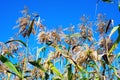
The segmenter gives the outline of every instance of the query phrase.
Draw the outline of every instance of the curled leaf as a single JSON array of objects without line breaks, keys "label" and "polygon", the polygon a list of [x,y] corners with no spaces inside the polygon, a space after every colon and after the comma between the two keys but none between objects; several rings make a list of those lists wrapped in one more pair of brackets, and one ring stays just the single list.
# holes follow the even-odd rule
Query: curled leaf
[{"label": "curled leaf", "polygon": [[117,30],[118,30],[119,26],[117,26],[113,28],[109,36],[109,39],[113,33]]},{"label": "curled leaf", "polygon": [[6,44],[12,42],[18,42],[22,44],[26,47],[27,47],[26,43],[22,42],[24,41],[18,40],[11,40],[4,43]]}]

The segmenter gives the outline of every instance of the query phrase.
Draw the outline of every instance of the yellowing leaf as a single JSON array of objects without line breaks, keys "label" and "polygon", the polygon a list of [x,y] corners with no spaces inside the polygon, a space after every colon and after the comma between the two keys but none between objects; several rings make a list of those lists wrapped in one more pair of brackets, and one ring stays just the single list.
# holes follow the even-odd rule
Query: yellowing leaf
[{"label": "yellowing leaf", "polygon": [[60,73],[58,69],[54,66],[52,62],[48,62],[49,65],[51,70],[52,70],[52,72],[56,74],[58,76],[62,78],[63,78],[62,74]]}]

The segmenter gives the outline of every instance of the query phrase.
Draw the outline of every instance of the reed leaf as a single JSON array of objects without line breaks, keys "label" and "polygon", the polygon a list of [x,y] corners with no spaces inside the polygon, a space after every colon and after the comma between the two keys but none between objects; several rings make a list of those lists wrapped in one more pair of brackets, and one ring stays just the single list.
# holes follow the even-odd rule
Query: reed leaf
[{"label": "reed leaf", "polygon": [[120,13],[120,1],[118,4],[118,9]]},{"label": "reed leaf", "polygon": [[31,33],[33,28],[34,28],[34,23],[35,19],[33,19],[28,29],[27,37],[28,36],[29,37]]},{"label": "reed leaf", "polygon": [[117,76],[118,80],[120,80],[120,76],[118,74],[117,70],[114,66],[110,65],[108,66],[113,70],[115,75]]},{"label": "reed leaf", "polygon": [[113,50],[117,47],[119,42],[120,42],[120,36],[118,36],[118,37],[114,43],[109,51],[109,53],[113,52]]},{"label": "reed leaf", "polygon": [[5,66],[9,68],[8,69],[15,73],[19,78],[22,78],[20,71],[19,73],[18,71],[12,62],[11,62],[4,56],[0,55],[0,60],[3,64],[4,63]]},{"label": "reed leaf", "polygon": [[68,76],[68,80],[72,79],[72,74],[73,76],[72,71],[72,66],[73,65],[69,64],[67,66],[68,71],[68,75],[66,76]]},{"label": "reed leaf", "polygon": [[63,76],[58,69],[54,66],[52,62],[48,62],[48,64],[50,68],[51,71],[61,78],[63,78]]},{"label": "reed leaf", "polygon": [[113,33],[118,30],[119,26],[117,26],[113,28],[110,33],[109,38],[110,38]]},{"label": "reed leaf", "polygon": [[26,43],[25,43],[21,40],[10,40],[4,43],[6,44],[12,42],[18,42],[22,44],[26,47],[27,47]]},{"label": "reed leaf", "polygon": [[111,3],[113,1],[111,0],[103,0],[101,1]]},{"label": "reed leaf", "polygon": [[38,59],[40,52],[44,51],[46,48],[45,46],[42,47],[37,50],[36,57],[36,61]]},{"label": "reed leaf", "polygon": [[33,66],[38,68],[45,72],[45,69],[44,69],[42,64],[39,63],[39,61],[29,61],[29,63],[33,65]]},{"label": "reed leaf", "polygon": [[118,59],[120,56],[120,52],[116,55],[116,59]]},{"label": "reed leaf", "polygon": [[120,41],[120,24],[117,29],[118,31],[118,36],[116,40],[109,51],[110,54],[118,45]]}]

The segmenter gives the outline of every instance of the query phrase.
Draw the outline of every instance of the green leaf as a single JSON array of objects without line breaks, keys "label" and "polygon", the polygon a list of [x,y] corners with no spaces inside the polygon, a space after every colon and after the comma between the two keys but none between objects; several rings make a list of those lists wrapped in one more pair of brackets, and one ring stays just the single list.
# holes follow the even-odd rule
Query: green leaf
[{"label": "green leaf", "polygon": [[118,36],[116,40],[109,51],[110,54],[118,45],[120,41],[120,26],[119,24],[118,28],[116,28],[118,31]]},{"label": "green leaf", "polygon": [[7,75],[7,80],[10,80],[11,75],[12,74],[8,72]]},{"label": "green leaf", "polygon": [[44,69],[42,64],[39,63],[39,61],[29,61],[29,63],[38,68],[45,72],[45,69]]},{"label": "green leaf", "polygon": [[[87,71],[82,68],[84,67],[79,66],[74,60],[65,54],[64,55],[64,51],[62,54],[62,56],[63,56],[73,65],[77,67],[80,71],[81,72],[85,72],[87,75],[88,72]],[[54,45],[56,50],[57,51],[58,51],[62,52],[63,50],[61,49],[56,45]],[[70,54],[69,52],[68,54]]]},{"label": "green leaf", "polygon": [[120,3],[119,1],[118,5],[119,13],[120,11]]},{"label": "green leaf", "polygon": [[45,72],[45,77],[41,80],[48,80],[49,78],[49,74]]},{"label": "green leaf", "polygon": [[109,51],[110,54],[116,47],[117,47],[119,42],[120,42],[120,36],[118,36],[118,37],[114,43]]},{"label": "green leaf", "polygon": [[108,22],[108,24],[107,24],[105,33],[107,33],[111,23],[112,23],[112,22],[111,18]]},{"label": "green leaf", "polygon": [[29,75],[25,76],[23,77],[25,78],[32,77]]},{"label": "green leaf", "polygon": [[26,43],[22,42],[24,41],[18,40],[11,40],[4,43],[6,44],[12,42],[18,42],[22,44],[26,47],[27,47]]},{"label": "green leaf", "polygon": [[[78,68],[80,72],[83,72],[87,74],[89,73],[82,67],[77,64],[73,59],[68,56],[69,55],[64,54],[64,51],[61,49],[56,45],[54,45],[57,52],[58,51],[63,52],[62,55],[63,56],[67,59],[70,63]],[[70,54],[69,52],[68,54]]]},{"label": "green leaf", "polygon": [[118,59],[120,56],[120,52],[116,55],[116,59]]},{"label": "green leaf", "polygon": [[117,71],[115,67],[111,65],[108,66],[112,69],[113,69],[115,75],[116,75],[119,80],[120,78],[120,76],[119,76]]},{"label": "green leaf", "polygon": [[68,76],[68,80],[71,80],[72,78],[72,66],[73,65],[69,64],[67,66],[68,71],[68,75],[66,76]]},{"label": "green leaf", "polygon": [[120,24],[117,26],[119,26],[118,31],[120,37]]},{"label": "green leaf", "polygon": [[5,66],[9,68],[8,69],[14,72],[17,76],[21,78],[21,73],[17,71],[16,67],[5,57],[1,55],[0,56],[0,60],[3,64],[4,63]]},{"label": "green leaf", "polygon": [[113,33],[117,30],[118,30],[119,26],[117,26],[112,29],[110,34],[109,37],[110,38]]},{"label": "green leaf", "polygon": [[101,0],[104,2],[108,2],[109,3],[113,1],[111,0]]},{"label": "green leaf", "polygon": [[44,46],[40,48],[37,50],[36,57],[36,61],[38,59],[40,52],[45,50],[47,48]]},{"label": "green leaf", "polygon": [[52,78],[52,80],[62,80],[60,78],[55,76],[55,77]]},{"label": "green leaf", "polygon": [[2,55],[7,55],[8,57],[12,57],[13,59],[13,56],[11,52],[8,51],[6,52]]},{"label": "green leaf", "polygon": [[62,78],[63,78],[62,74],[60,73],[58,69],[54,66],[52,62],[48,62],[48,64],[50,67],[51,71],[57,75],[58,76]]},{"label": "green leaf", "polygon": [[52,41],[48,41],[47,40],[46,45],[50,46],[53,42]]},{"label": "green leaf", "polygon": [[28,29],[28,34],[27,32],[28,37],[29,37],[31,33],[33,28],[34,28],[34,23],[35,19],[33,19]]},{"label": "green leaf", "polygon": [[105,53],[102,57],[106,64],[109,64],[109,62],[108,58],[106,54]]},{"label": "green leaf", "polygon": [[67,37],[82,37],[80,33],[75,33],[73,34],[64,36]]},{"label": "green leaf", "polygon": [[83,72],[88,73],[84,68],[80,66],[72,59],[63,54],[62,53],[63,56],[67,58],[67,59],[70,63],[78,68],[80,72]]}]

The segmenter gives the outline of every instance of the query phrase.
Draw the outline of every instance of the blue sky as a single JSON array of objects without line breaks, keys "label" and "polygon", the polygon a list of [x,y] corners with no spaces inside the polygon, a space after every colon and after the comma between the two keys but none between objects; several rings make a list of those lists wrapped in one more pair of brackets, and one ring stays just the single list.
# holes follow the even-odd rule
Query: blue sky
[{"label": "blue sky", "polygon": [[[35,1],[31,0],[2,0],[0,3],[0,28],[1,26],[0,33],[0,41],[4,41],[3,42],[7,41],[10,37],[14,35],[15,32],[16,31],[11,28],[16,25],[16,21],[21,15],[20,11],[26,6],[28,7],[30,12],[35,12],[39,13],[42,19],[46,19],[45,20],[44,22],[47,27],[47,28],[52,29],[59,26],[60,25],[64,26],[62,27],[67,27],[71,24],[78,24],[80,20],[80,16],[82,16],[84,14],[91,17],[90,18],[91,20],[95,20],[95,14],[96,4],[97,0],[33,0]],[[118,11],[118,7],[117,3],[113,4],[103,3],[104,2],[99,2],[97,10],[97,13],[102,13],[107,15],[108,19],[114,19],[115,25],[118,25],[119,23],[120,16],[120,12]]]},{"label": "blue sky", "polygon": [[[118,6],[117,1],[115,4],[111,4],[100,2],[99,3],[96,11],[96,4],[97,0],[2,0],[0,3],[0,11],[0,42],[5,42],[16,33],[16,30],[13,30],[13,26],[17,25],[16,24],[16,21],[21,15],[20,11],[23,10],[24,6],[26,6],[28,7],[30,12],[37,12],[40,16],[41,18],[45,20],[44,23],[48,29],[53,29],[61,25],[64,27],[68,27],[71,24],[76,25],[80,22],[80,18],[84,13],[86,16],[90,16],[90,20],[92,20],[92,21],[96,19],[95,10],[96,12],[97,13],[101,13],[106,14],[108,19],[113,19],[114,21],[115,26],[118,26],[116,25],[120,24],[120,12],[118,10]],[[118,36],[113,36],[116,37]]]}]

